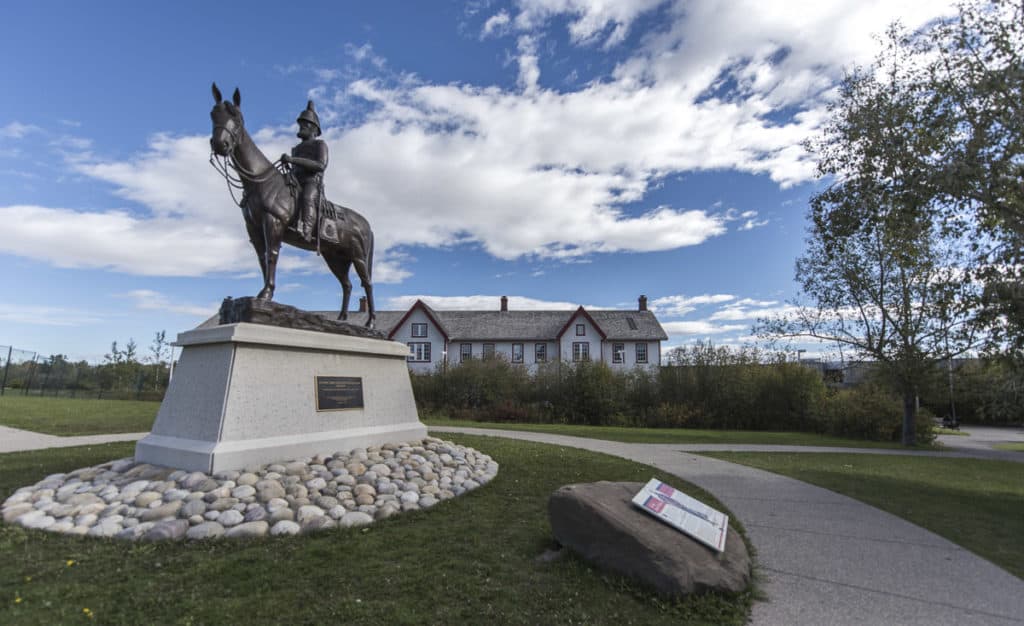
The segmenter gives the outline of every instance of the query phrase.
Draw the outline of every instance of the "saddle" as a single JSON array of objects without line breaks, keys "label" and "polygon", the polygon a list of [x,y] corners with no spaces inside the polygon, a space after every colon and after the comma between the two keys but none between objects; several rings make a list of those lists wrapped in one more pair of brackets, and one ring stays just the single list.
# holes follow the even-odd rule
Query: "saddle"
[{"label": "saddle", "polygon": [[[318,248],[321,242],[340,243],[340,222],[344,221],[344,216],[339,207],[326,199],[322,183],[321,182],[318,196],[319,200],[316,212],[316,228],[315,232]],[[298,203],[302,187],[298,180],[290,170],[285,175],[286,183],[289,189],[293,202]],[[294,215],[287,228],[299,235],[298,221],[300,216],[299,211],[295,211]]]}]

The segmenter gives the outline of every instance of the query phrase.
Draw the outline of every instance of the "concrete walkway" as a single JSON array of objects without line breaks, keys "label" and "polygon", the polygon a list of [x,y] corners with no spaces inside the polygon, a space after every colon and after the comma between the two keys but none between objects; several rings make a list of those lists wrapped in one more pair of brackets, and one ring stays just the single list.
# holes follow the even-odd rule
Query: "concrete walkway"
[{"label": "concrete walkway", "polygon": [[1024,443],[1024,428],[1016,427],[970,426],[964,425],[960,430],[968,436],[948,435],[939,435],[937,439],[944,445],[958,452],[980,452],[984,455],[993,454],[1002,455],[998,457],[985,457],[988,458],[1005,458],[1009,460],[1019,460],[1024,461],[1024,452],[1017,451],[995,450],[992,445],[1003,443]]},{"label": "concrete walkway", "polygon": [[[756,550],[761,586],[768,600],[754,604],[752,623],[756,625],[892,624],[953,625],[1024,624],[1024,582],[991,563],[930,532],[897,517],[847,497],[790,478],[690,453],[686,449],[699,447],[668,444],[633,444],[526,432],[468,428],[440,427],[431,430],[519,439],[581,448],[615,455],[648,464],[692,482],[714,494],[742,521]],[[823,452],[903,453],[898,450],[819,448]],[[776,446],[741,446],[745,448],[780,448]]]},{"label": "concrete walkway", "polygon": [[57,436],[0,426],[0,453],[34,450],[40,449],[101,444],[120,441],[135,441],[149,433],[133,433],[64,437]]},{"label": "concrete walkway", "polygon": [[[960,446],[952,452],[789,446],[634,444],[528,432],[438,426],[431,431],[502,437],[580,448],[610,454],[648,464],[692,482],[714,494],[742,521],[756,550],[760,585],[767,599],[753,605],[753,625],[897,624],[948,625],[1024,624],[1024,582],[987,561],[934,534],[897,517],[847,497],[789,478],[692,453],[713,450],[783,451],[964,456],[1024,461],[1024,453],[994,451],[985,446]],[[0,452],[137,440],[147,433],[77,437],[58,437],[0,427]],[[960,443],[972,437],[947,437]]]}]

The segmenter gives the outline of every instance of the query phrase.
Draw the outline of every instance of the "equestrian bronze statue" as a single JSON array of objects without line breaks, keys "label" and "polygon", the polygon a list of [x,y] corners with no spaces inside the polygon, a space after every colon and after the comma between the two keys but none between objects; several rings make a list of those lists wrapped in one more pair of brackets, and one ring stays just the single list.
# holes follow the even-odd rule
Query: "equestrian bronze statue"
[{"label": "equestrian bronze statue", "polygon": [[[250,240],[257,254],[264,281],[263,288],[256,297],[262,300],[273,300],[277,262],[282,242],[321,254],[341,285],[343,294],[339,319],[346,320],[352,287],[348,276],[350,268],[354,266],[366,295],[368,318],[365,326],[372,328],[375,318],[371,276],[374,244],[373,233],[366,219],[354,210],[327,201],[323,193],[323,174],[327,164],[327,148],[320,136],[319,121],[311,101],[298,117],[300,142],[289,155],[282,155],[280,170],[257,147],[246,130],[240,107],[240,92],[236,89],[231,102],[225,101],[215,83],[212,88],[215,104],[211,112],[213,126],[211,145],[213,153],[222,159],[219,169],[232,185],[242,190],[242,199],[236,202],[241,208]],[[211,155],[211,162],[217,167],[217,161]]]}]

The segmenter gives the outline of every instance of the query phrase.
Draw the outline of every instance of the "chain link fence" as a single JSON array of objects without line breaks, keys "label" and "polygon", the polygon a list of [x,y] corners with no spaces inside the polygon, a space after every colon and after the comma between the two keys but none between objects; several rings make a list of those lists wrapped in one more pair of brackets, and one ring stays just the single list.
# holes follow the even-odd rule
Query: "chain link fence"
[{"label": "chain link fence", "polygon": [[42,396],[145,400],[162,400],[168,384],[172,365],[167,362],[144,363],[135,361],[95,364],[84,361],[72,361],[63,355],[42,355],[36,352],[0,345],[0,395]]}]

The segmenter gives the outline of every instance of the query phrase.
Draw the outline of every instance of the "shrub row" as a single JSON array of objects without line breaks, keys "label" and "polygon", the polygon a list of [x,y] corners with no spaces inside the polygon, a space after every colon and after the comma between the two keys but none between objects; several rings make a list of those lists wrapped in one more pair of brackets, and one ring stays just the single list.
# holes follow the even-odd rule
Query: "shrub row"
[{"label": "shrub row", "polygon": [[[829,390],[816,370],[780,360],[764,364],[764,355],[753,349],[741,350],[696,346],[673,365],[651,370],[614,371],[604,363],[545,363],[533,373],[499,358],[470,361],[429,374],[413,375],[413,386],[420,412],[488,422],[521,422],[652,427],[678,427],[812,432],[873,440],[899,440],[903,408],[897,396],[879,386],[870,385],[850,390]],[[919,441],[931,441],[931,420],[926,412],[917,419]]]}]

